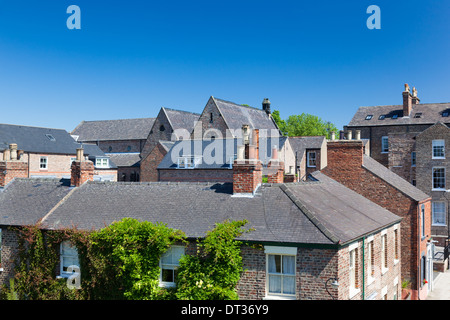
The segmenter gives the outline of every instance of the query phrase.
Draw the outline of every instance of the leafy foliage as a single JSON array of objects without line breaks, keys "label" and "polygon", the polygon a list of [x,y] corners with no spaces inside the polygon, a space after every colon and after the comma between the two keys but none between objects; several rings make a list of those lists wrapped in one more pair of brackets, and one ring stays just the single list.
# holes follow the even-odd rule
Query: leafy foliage
[{"label": "leafy foliage", "polygon": [[329,139],[332,131],[339,132],[335,125],[327,121],[323,120],[317,116],[305,113],[298,115],[290,115],[286,121],[281,119],[279,111],[275,110],[272,114],[275,121],[282,132],[288,136],[326,136],[327,139]]}]

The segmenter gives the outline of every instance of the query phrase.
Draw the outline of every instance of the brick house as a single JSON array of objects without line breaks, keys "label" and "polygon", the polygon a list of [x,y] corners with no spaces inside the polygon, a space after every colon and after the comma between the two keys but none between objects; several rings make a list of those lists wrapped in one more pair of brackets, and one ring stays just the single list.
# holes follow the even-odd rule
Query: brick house
[{"label": "brick house", "polygon": [[[275,155],[269,165],[278,169],[273,171],[270,179],[273,183],[262,183],[262,163],[256,156],[257,145],[244,145],[239,145],[237,157],[233,165],[233,183],[189,183],[145,182],[137,183],[93,182],[91,175],[80,172],[92,168],[80,154],[73,164],[74,169],[70,185],[50,180],[15,179],[0,194],[1,261],[3,270],[0,274],[0,281],[5,284],[13,272],[12,259],[16,251],[17,243],[15,227],[40,221],[45,229],[54,230],[75,225],[80,229],[97,229],[126,217],[165,223],[170,227],[184,231],[193,242],[185,248],[176,248],[177,252],[188,254],[195,251],[195,239],[200,238],[219,221],[247,219],[253,231],[242,235],[241,239],[251,244],[260,244],[260,250],[250,245],[242,248],[244,271],[237,288],[240,299],[289,299],[312,300],[338,299],[342,300],[381,299],[399,299],[400,289],[402,251],[400,250],[401,218],[332,179],[320,172],[311,173],[311,180],[293,183],[274,183],[282,181],[283,164]],[[35,202],[40,203],[27,213],[23,208]],[[76,259],[76,250],[72,248],[70,259]],[[61,266],[65,265],[67,256],[61,256]],[[30,195],[22,201],[20,195]],[[45,196],[48,201],[38,201]]]},{"label": "brick house", "polygon": [[[419,296],[423,300],[427,295],[433,276],[431,236],[431,197],[426,194],[370,157],[363,153],[363,142],[359,140],[332,140],[327,142],[327,165],[321,172],[393,213],[403,218],[401,224],[402,280],[410,280],[413,291],[412,298],[416,300]],[[428,281],[430,285],[424,285],[424,280]]]},{"label": "brick house", "polygon": [[326,156],[327,156],[326,147],[326,136],[299,136],[297,137],[288,137],[289,141],[295,155],[296,162],[295,164],[296,172],[298,176],[298,180],[305,180],[310,173],[323,169],[326,165],[327,161]]},{"label": "brick house", "polygon": [[146,138],[146,141],[143,149],[140,154],[141,158],[140,168],[141,172],[141,181],[157,181],[157,171],[156,169],[162,159],[167,153],[174,141],[184,139],[188,139],[194,127],[195,123],[199,119],[199,114],[162,107],[160,110],[150,131]]},{"label": "brick house", "polygon": [[[69,178],[71,173],[71,164],[76,156],[76,151],[81,145],[74,140],[67,131],[60,129],[4,124],[0,124],[0,166],[8,168],[11,164],[17,167],[22,162],[20,173],[17,172],[17,176],[24,177]],[[96,180],[116,180],[117,168],[107,155],[95,145],[87,144],[83,144],[84,155],[94,163]]]},{"label": "brick house", "polygon": [[433,240],[438,241],[438,246],[444,246],[446,240],[449,236],[449,227],[448,223],[449,203],[446,197],[448,168],[446,159],[449,155],[446,151],[445,144],[449,139],[448,125],[450,124],[450,103],[420,103],[415,87],[411,92],[409,87],[406,83],[405,89],[402,93],[403,105],[360,107],[355,114],[349,124],[345,127],[346,131],[354,132],[360,129],[362,138],[370,139],[370,156],[426,193],[432,196],[432,232]]},{"label": "brick house", "polygon": [[140,181],[140,154],[144,147],[145,142],[156,118],[137,118],[135,119],[102,120],[96,121],[83,121],[70,133],[78,142],[95,144],[112,159],[118,168],[117,173],[117,181]]}]

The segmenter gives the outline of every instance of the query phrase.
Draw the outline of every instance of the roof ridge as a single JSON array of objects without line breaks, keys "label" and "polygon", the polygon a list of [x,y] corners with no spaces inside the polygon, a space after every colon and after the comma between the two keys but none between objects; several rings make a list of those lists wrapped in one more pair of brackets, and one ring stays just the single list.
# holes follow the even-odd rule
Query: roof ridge
[{"label": "roof ridge", "polygon": [[304,206],[302,202],[298,199],[286,185],[287,184],[281,184],[280,188],[289,198],[303,213],[326,237],[334,243],[337,244],[341,241],[339,239],[319,221],[315,215]]},{"label": "roof ridge", "polygon": [[82,123],[95,122],[100,122],[115,121],[132,120],[143,120],[152,119],[156,119],[156,117],[144,117],[140,118],[128,118],[112,119],[94,120],[82,120]]},{"label": "roof ridge", "polygon": [[244,105],[236,103],[231,101],[218,98],[215,97],[213,98],[222,102],[229,103],[233,104],[239,107],[249,108],[250,109],[259,111],[264,112],[265,112],[264,110],[254,107],[248,105]]},{"label": "roof ridge", "polygon": [[166,107],[162,107],[165,109],[171,111],[175,111],[180,112],[187,113],[195,115],[200,115],[199,113],[195,113],[195,112],[188,111],[177,109],[170,108]]}]

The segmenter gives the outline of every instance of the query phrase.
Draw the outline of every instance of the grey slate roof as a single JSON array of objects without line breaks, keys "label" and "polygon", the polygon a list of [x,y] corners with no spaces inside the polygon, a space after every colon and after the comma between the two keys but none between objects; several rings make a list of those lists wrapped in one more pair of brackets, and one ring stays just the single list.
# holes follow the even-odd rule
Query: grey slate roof
[{"label": "grey slate roof", "polygon": [[[237,146],[242,144],[240,138],[229,138],[227,139],[201,140],[181,140],[174,142],[171,148],[162,160],[158,166],[158,169],[175,169],[177,166],[177,161],[178,157],[190,155],[199,156],[203,156],[204,161],[195,168],[200,169],[229,169],[230,157],[235,158],[237,151]],[[274,137],[260,137],[259,142],[259,159],[262,161],[263,165],[267,165],[272,155],[272,149],[275,145],[280,152],[287,140],[287,137],[279,137],[279,139]]]},{"label": "grey slate roof", "polygon": [[91,141],[126,140],[145,140],[147,137],[153,125],[155,118],[138,118],[134,119],[103,120],[95,121],[82,121],[70,134],[79,136],[77,141]]},{"label": "grey slate roof", "polygon": [[[24,150],[25,152],[59,154],[76,154],[76,149],[79,145],[70,135],[67,131],[60,129],[27,126],[6,124],[0,124],[0,150],[4,150],[8,148],[10,143],[17,143],[18,147],[18,150]],[[53,137],[52,141],[49,137]]]},{"label": "grey slate roof", "polygon": [[139,167],[140,163],[140,153],[108,153],[105,155],[109,156],[110,160],[118,167]]},{"label": "grey slate roof", "polygon": [[0,189],[0,225],[10,225],[14,226],[25,225],[31,225],[36,223],[42,218],[68,194],[70,190],[69,186],[70,181],[62,179],[47,179],[31,178],[16,178],[4,188]]},{"label": "grey slate roof", "polygon": [[[450,107],[450,103],[436,103],[432,104],[417,104],[413,106],[410,116],[403,117],[403,105],[374,106],[370,107],[360,107],[357,111],[348,125],[349,127],[356,126],[370,126],[393,125],[420,124],[432,124],[440,121],[450,123]],[[422,115],[419,119],[414,117],[416,113],[422,113]],[[373,116],[371,120],[364,120],[368,114]],[[443,112],[448,112],[449,116],[443,117]],[[382,114],[386,117],[382,120],[378,119]],[[394,115],[398,116],[396,119]]]},{"label": "grey slate roof", "polygon": [[213,97],[214,101],[216,105],[220,111],[225,121],[229,128],[233,130],[237,130],[241,129],[243,124],[247,124],[250,125],[250,128],[270,130],[271,129],[279,131],[273,120],[267,115],[265,111],[251,107],[241,105]]},{"label": "grey slate roof", "polygon": [[128,217],[143,221],[160,222],[167,224],[171,228],[183,230],[189,238],[205,237],[207,231],[212,229],[216,223],[226,220],[249,220],[247,228],[255,228],[252,232],[243,235],[241,239],[260,242],[304,244],[342,244],[400,221],[401,218],[318,172],[313,175],[317,181],[286,184],[263,184],[252,198],[232,196],[232,184],[182,183],[168,183],[161,182],[151,183],[89,182],[74,190],[43,222],[44,227],[52,229],[75,226],[80,229],[91,230],[100,229],[113,222]]},{"label": "grey slate roof", "polygon": [[378,162],[369,156],[363,154],[363,167],[365,168],[403,193],[408,196],[412,199],[418,201],[422,201],[431,197],[422,191]]},{"label": "grey slate roof", "polygon": [[199,118],[200,114],[179,110],[172,109],[163,107],[162,108],[166,115],[171,125],[173,130],[182,129],[186,129],[189,133],[193,130],[195,123]]}]

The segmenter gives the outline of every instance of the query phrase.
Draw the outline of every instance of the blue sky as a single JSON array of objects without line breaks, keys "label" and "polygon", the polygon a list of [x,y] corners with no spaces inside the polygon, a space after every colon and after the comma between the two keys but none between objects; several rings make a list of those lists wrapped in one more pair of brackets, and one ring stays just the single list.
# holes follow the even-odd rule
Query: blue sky
[{"label": "blue sky", "polygon": [[[100,1],[96,0],[46,1],[0,1],[0,101],[3,123],[63,128],[70,131],[83,120],[155,117],[161,106],[200,113],[210,96],[258,107],[266,96],[272,101],[272,109],[280,110],[283,119],[292,114],[310,113],[332,122],[339,128],[348,123],[359,106],[401,104],[401,93],[405,82],[417,88],[421,102],[450,102],[450,35],[450,3],[446,0],[421,0],[271,1],[260,0],[196,1]],[[68,30],[66,8],[73,3],[81,8],[81,30]],[[381,30],[370,30],[366,27],[367,9],[372,4],[381,8]]]}]

